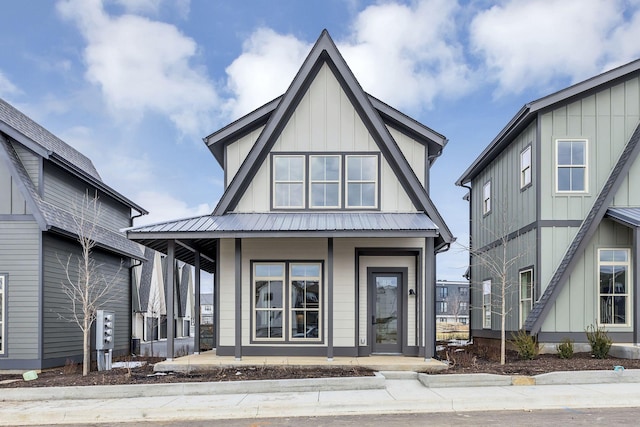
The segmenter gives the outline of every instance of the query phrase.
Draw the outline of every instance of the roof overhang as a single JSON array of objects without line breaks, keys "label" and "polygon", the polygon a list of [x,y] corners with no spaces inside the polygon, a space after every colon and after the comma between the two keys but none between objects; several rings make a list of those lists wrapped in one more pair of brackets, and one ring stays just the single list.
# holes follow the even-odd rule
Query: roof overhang
[{"label": "roof overhang", "polygon": [[606,213],[606,217],[629,227],[640,227],[640,207],[629,207],[627,208],[609,208]]}]

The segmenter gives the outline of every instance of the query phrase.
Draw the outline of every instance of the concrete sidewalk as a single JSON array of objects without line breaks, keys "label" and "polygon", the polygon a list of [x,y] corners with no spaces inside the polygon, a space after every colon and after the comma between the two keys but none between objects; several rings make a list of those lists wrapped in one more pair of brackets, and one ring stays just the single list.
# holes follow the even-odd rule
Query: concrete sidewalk
[{"label": "concrete sidewalk", "polygon": [[[640,376],[640,372],[628,370],[617,376],[604,375],[603,380],[613,382],[592,384],[581,382],[598,382],[601,376],[593,373],[573,374],[565,380],[574,384],[534,385],[490,385],[477,381],[475,387],[429,386],[429,377],[450,377],[450,375],[423,376],[410,372],[382,372],[369,383],[358,382],[353,378],[335,380],[333,385],[323,382],[302,384],[306,380],[281,380],[276,384],[254,381],[240,382],[221,393],[217,383],[202,383],[197,392],[184,385],[168,385],[163,393],[149,386],[114,389],[103,398],[97,397],[101,390],[95,387],[78,387],[78,394],[69,393],[62,401],[54,389],[48,395],[34,396],[37,400],[12,400],[13,389],[1,389],[0,425],[17,425],[173,421],[310,416],[404,413],[485,411],[492,410],[532,410],[539,409],[640,407],[640,380],[632,383]],[[549,383],[564,381],[560,375]]]}]

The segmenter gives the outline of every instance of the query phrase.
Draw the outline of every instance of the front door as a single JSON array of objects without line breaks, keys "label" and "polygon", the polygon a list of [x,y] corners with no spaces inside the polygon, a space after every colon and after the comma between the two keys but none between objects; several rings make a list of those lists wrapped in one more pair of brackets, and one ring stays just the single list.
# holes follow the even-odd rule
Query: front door
[{"label": "front door", "polygon": [[401,313],[402,303],[402,273],[398,272],[374,272],[370,275],[371,280],[369,289],[371,290],[372,296],[371,300],[372,310],[371,340],[373,353],[401,353],[402,349],[402,317]]}]

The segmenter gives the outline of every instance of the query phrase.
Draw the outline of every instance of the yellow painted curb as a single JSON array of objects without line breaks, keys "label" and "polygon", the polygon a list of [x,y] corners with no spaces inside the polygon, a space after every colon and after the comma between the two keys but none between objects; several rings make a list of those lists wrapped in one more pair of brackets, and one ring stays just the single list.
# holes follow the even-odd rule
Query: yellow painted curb
[{"label": "yellow painted curb", "polygon": [[517,386],[528,386],[535,385],[536,381],[534,377],[526,376],[512,376],[512,385]]}]

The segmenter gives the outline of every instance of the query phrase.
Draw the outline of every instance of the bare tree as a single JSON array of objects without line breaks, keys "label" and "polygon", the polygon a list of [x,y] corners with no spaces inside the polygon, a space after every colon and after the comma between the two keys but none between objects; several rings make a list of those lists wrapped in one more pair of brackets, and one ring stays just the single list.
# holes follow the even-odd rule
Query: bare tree
[{"label": "bare tree", "polygon": [[[96,240],[99,230],[97,223],[100,216],[101,207],[97,194],[90,196],[86,192],[79,205],[75,202],[73,217],[76,232],[81,251],[80,255],[69,254],[65,262],[59,260],[64,269],[66,279],[62,284],[62,290],[71,302],[68,315],[58,314],[61,318],[77,324],[83,334],[83,377],[89,373],[91,351],[90,334],[92,325],[96,318],[96,312],[101,306],[114,298],[116,293],[112,291],[122,266],[122,262],[115,273],[107,278],[102,269],[102,264],[97,263],[93,256],[93,250],[96,245]],[[77,268],[72,267],[75,263]]]},{"label": "bare tree", "polygon": [[454,320],[457,324],[462,313],[462,303],[466,301],[465,297],[457,290],[451,293],[447,296],[445,300],[447,303],[449,308],[449,312],[454,316]]},{"label": "bare tree", "polygon": [[[507,317],[513,309],[507,305],[507,300],[512,300],[514,295],[518,295],[519,279],[516,268],[521,259],[527,255],[530,248],[509,246],[512,242],[516,243],[520,235],[514,232],[516,222],[509,218],[506,201],[502,206],[502,215],[499,219],[499,223],[495,229],[484,227],[492,241],[488,248],[469,248],[472,261],[471,266],[479,267],[490,277],[496,281],[491,280],[491,313],[500,316],[500,364],[506,364],[506,325]],[[482,289],[482,283],[474,280],[473,286],[478,286]],[[498,294],[494,295],[493,289],[498,289]]]},{"label": "bare tree", "polygon": [[146,316],[151,317],[150,346],[151,356],[154,356],[153,341],[158,338],[160,323],[160,316],[166,312],[164,305],[164,296],[162,292],[162,287],[158,280],[155,287],[150,288],[147,312]]}]

